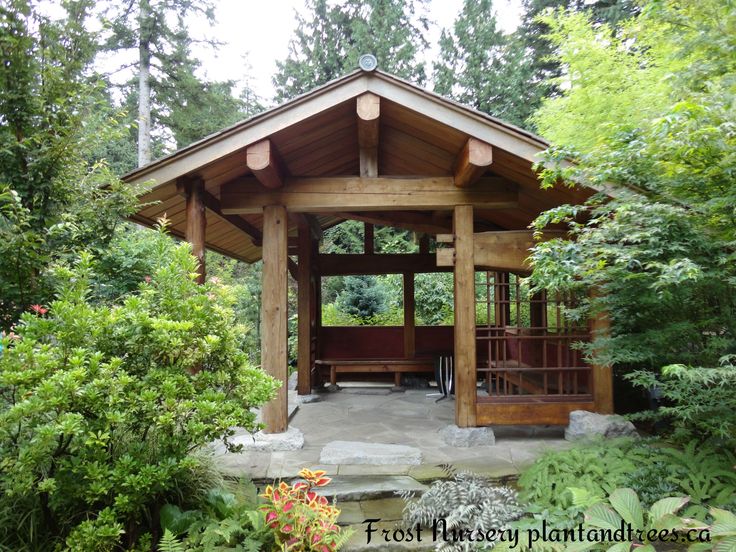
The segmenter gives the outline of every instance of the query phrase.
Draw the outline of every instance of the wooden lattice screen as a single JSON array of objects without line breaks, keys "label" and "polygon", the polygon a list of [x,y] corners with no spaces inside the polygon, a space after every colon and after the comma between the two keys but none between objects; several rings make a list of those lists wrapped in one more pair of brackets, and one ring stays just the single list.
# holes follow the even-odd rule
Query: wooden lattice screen
[{"label": "wooden lattice screen", "polygon": [[536,401],[551,401],[590,398],[592,391],[592,369],[584,362],[582,353],[574,347],[574,343],[590,340],[588,328],[574,325],[564,314],[564,308],[575,305],[570,297],[549,297],[545,292],[530,294],[528,283],[521,277],[505,272],[485,272],[476,274],[476,331],[478,354],[477,372],[485,378],[485,392],[479,392],[479,400],[503,401],[525,399]]}]

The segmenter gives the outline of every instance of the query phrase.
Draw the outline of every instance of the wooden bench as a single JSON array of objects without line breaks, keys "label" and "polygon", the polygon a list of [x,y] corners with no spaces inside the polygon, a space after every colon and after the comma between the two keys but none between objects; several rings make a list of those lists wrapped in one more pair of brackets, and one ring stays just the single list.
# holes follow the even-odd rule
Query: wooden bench
[{"label": "wooden bench", "polygon": [[322,366],[329,366],[330,370],[330,384],[337,385],[337,373],[394,373],[394,382],[397,387],[401,385],[401,373],[434,373],[434,361],[431,359],[329,359],[327,360],[316,360],[314,364]]}]

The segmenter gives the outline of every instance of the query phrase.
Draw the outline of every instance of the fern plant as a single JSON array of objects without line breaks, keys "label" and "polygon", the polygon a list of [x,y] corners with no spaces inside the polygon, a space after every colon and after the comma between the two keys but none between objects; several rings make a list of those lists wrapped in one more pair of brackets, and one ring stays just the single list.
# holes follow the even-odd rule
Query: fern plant
[{"label": "fern plant", "polygon": [[185,546],[170,530],[166,529],[158,545],[158,552],[188,552],[188,547]]},{"label": "fern plant", "polygon": [[[519,503],[516,491],[508,487],[495,487],[488,478],[466,472],[455,473],[452,469],[445,466],[453,477],[449,480],[435,481],[420,498],[414,498],[409,495],[400,493],[407,503],[404,509],[404,521],[410,526],[420,525],[424,527],[432,527],[439,520],[444,520],[446,530],[465,530],[486,532],[508,528],[510,522],[517,519],[524,513]],[[436,550],[450,552],[492,548],[495,542],[471,543],[466,541],[461,543],[446,542],[440,539],[436,544]]]}]

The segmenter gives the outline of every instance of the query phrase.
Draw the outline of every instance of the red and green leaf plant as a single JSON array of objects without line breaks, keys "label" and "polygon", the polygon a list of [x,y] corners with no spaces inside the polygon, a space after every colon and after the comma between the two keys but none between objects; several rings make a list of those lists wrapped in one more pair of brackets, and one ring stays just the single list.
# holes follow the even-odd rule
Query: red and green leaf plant
[{"label": "red and green leaf plant", "polygon": [[350,532],[341,530],[337,523],[340,510],[328,501],[325,497],[318,494],[316,489],[327,485],[332,479],[325,476],[326,472],[321,470],[313,471],[304,468],[298,474],[303,480],[291,485],[281,481],[277,486],[269,485],[261,496],[268,502],[261,507],[265,513],[267,523],[275,533],[277,542],[286,552],[332,552],[340,549],[350,536]]}]

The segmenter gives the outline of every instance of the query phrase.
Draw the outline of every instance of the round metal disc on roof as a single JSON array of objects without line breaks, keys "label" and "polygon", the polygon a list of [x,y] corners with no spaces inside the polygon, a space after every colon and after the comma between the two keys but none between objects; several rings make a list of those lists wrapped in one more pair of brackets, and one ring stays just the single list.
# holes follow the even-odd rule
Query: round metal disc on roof
[{"label": "round metal disc on roof", "polygon": [[375,56],[371,54],[362,54],[359,59],[359,66],[362,70],[367,71],[374,71],[377,67],[377,60]]}]

